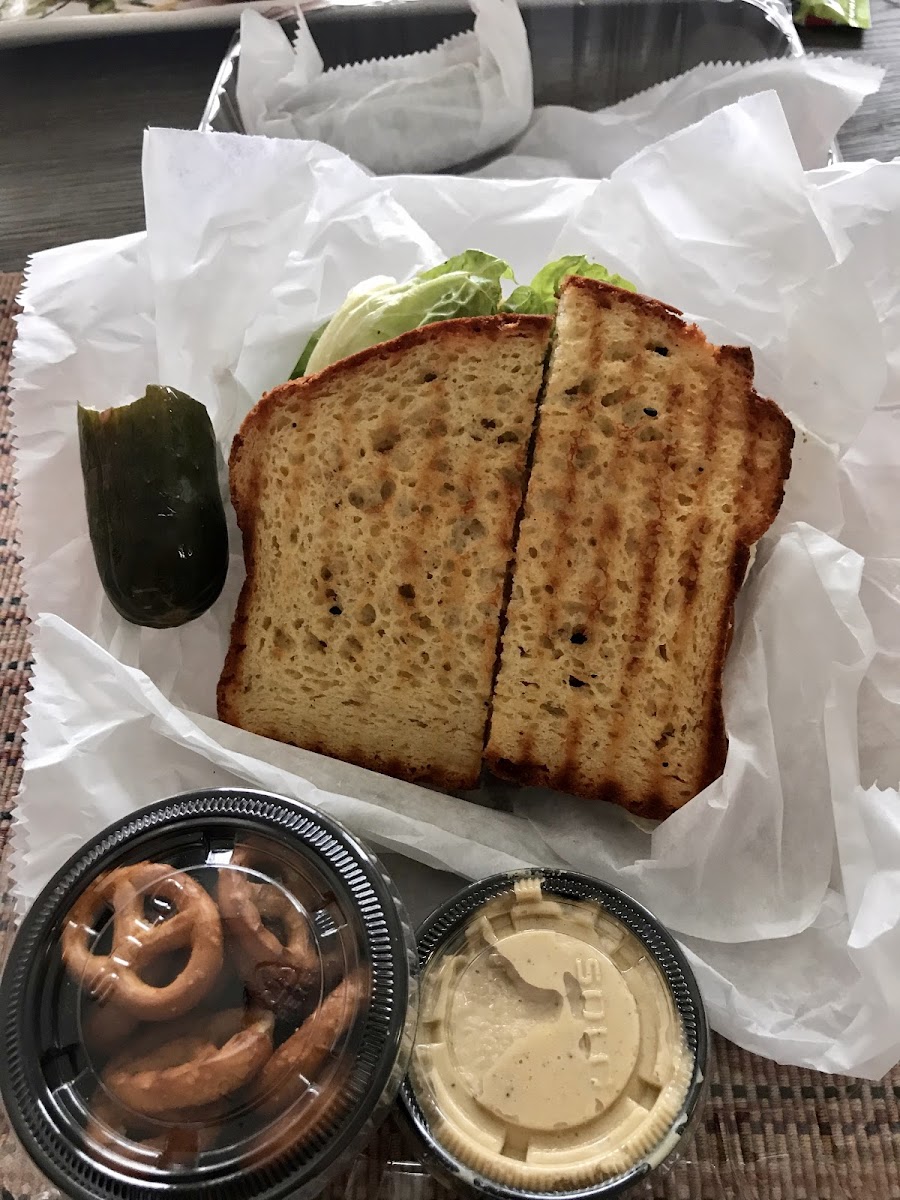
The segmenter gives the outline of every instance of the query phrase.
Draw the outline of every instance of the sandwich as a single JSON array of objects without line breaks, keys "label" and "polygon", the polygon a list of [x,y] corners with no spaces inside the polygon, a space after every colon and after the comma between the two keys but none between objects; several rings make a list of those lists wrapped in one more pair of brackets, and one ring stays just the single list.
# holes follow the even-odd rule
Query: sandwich
[{"label": "sandwich", "polygon": [[721,678],[737,593],[750,550],[779,510],[794,431],[778,407],[753,392],[750,351],[712,345],[675,310],[635,293],[629,283],[576,255],[549,265],[530,283],[504,294],[508,264],[473,250],[403,284],[379,279],[354,290],[333,319],[312,335],[289,382],[268,393],[248,415],[232,447],[229,476],[248,569],[218,690],[219,716],[242,728],[411,781],[451,790],[475,788],[485,763],[497,776],[624,804],[635,813],[663,818],[722,772],[726,745],[721,705]]},{"label": "sandwich", "polygon": [[230,491],[243,538],[247,574],[218,691],[218,715],[234,725],[381,772],[451,790],[476,788],[481,773],[498,639],[537,403],[549,344],[557,280],[572,267],[608,279],[605,269],[580,257],[561,259],[504,298],[501,281],[513,278],[508,263],[480,251],[468,251],[403,283],[381,277],[357,286],[329,322],[310,337],[290,381],[262,398],[238,432],[230,457]]}]

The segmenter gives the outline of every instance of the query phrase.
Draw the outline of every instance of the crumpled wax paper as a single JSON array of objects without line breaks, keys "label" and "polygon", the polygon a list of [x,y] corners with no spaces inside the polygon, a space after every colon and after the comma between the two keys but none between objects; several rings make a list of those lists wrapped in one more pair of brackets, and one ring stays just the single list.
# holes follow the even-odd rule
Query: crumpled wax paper
[{"label": "crumpled wax paper", "polygon": [[251,10],[242,15],[237,100],[246,132],[277,137],[318,139],[333,145],[378,174],[461,168],[495,150],[497,155],[470,173],[492,178],[605,177],[643,146],[745,96],[772,89],[779,94],[803,167],[811,170],[830,162],[838,130],[882,81],[881,67],[833,56],[796,56],[749,63],[707,62],[609,107],[592,113],[565,106],[533,107],[531,55],[544,53],[542,46],[531,46],[514,0],[470,0],[477,15],[473,31],[452,38],[428,53],[349,65],[327,72],[302,12],[293,45],[279,23]]},{"label": "crumpled wax paper", "polygon": [[[332,148],[308,142],[150,130],[144,157],[147,233],[38,254],[30,267],[13,367],[27,594],[35,628],[36,677],[30,704],[24,789],[14,841],[17,893],[25,905],[83,840],[140,805],[186,788],[247,782],[320,804],[381,849],[419,864],[419,911],[450,872],[472,878],[517,865],[569,863],[622,887],[652,908],[677,934],[695,966],[714,1026],[741,1045],[782,1061],[878,1077],[900,1057],[895,998],[900,987],[900,536],[895,516],[900,477],[900,288],[889,249],[900,239],[900,164],[861,164],[805,173],[777,95],[769,91],[731,104],[643,149],[601,183],[561,178],[541,182],[417,176],[373,178]],[[584,252],[693,316],[712,337],[752,346],[760,388],[777,398],[799,427],[793,471],[778,524],[763,540],[740,600],[724,682],[729,751],[724,776],[659,827],[634,822],[621,810],[534,789],[463,799],[438,794],[224,726],[215,717],[214,693],[243,570],[236,539],[227,589],[210,613],[177,631],[140,630],[119,619],[101,593],[88,542],[78,463],[75,405],[125,402],[155,379],[186,389],[208,405],[224,453],[241,418],[261,392],[286,377],[307,337],[361,277],[383,272],[402,276],[470,245],[505,255],[522,279],[560,253]]]},{"label": "crumpled wax paper", "polygon": [[269,21],[252,9],[244,10],[241,21],[241,56],[238,70],[237,99],[245,131],[252,134],[324,140],[377,173],[441,170],[481,156],[507,143],[526,128],[533,110],[532,67],[526,31],[515,0],[470,0],[475,15],[474,28],[444,41],[429,51],[326,70],[303,14],[298,10],[298,27],[292,42],[277,21]]},{"label": "crumpled wax paper", "polygon": [[717,109],[759,92],[773,90],[778,94],[801,161],[806,169],[820,168],[830,161],[838,132],[867,96],[877,91],[885,72],[881,67],[833,56],[800,56],[744,64],[707,62],[608,108],[591,113],[563,106],[537,107],[528,128],[503,154],[473,173],[485,177],[537,178],[572,175],[594,179],[604,178],[635,153],[654,140],[702,119]]}]

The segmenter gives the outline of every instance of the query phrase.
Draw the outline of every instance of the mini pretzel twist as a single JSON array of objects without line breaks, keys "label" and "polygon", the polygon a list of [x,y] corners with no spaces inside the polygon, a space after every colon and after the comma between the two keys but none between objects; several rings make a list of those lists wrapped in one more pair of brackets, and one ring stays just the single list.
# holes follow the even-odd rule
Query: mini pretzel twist
[{"label": "mini pretzel twist", "polygon": [[[71,975],[102,1003],[109,1002],[139,1019],[162,1021],[184,1015],[199,1002],[212,986],[223,964],[223,936],[217,906],[204,889],[189,876],[162,863],[141,863],[116,869],[94,881],[72,906],[62,936],[62,956]],[[169,951],[190,948],[189,960],[178,976],[165,986],[155,987],[141,979],[141,972]],[[112,944],[107,954],[95,954],[90,946],[95,936],[94,923],[99,912],[108,906],[113,912]],[[176,913],[154,924],[145,917],[144,902],[148,892],[172,903]]]},{"label": "mini pretzel twist", "polygon": [[261,1112],[272,1115],[281,1112],[306,1092],[341,1035],[348,1030],[368,1001],[368,972],[360,969],[344,979],[324,1000],[314,1013],[273,1053],[260,1074],[255,1086]]},{"label": "mini pretzel twist", "polygon": [[[295,901],[309,899],[306,880],[293,879],[288,892],[272,882],[256,881],[246,868],[268,865],[269,857],[247,846],[237,846],[232,855],[232,869],[220,870],[218,893],[219,908],[227,931],[234,941],[238,966],[252,993],[261,1003],[280,1012],[302,1010],[307,993],[319,984],[320,965],[307,920]],[[280,937],[267,923],[280,927]]]},{"label": "mini pretzel twist", "polygon": [[121,1103],[137,1113],[152,1116],[179,1108],[200,1108],[220,1100],[234,1092],[256,1076],[272,1054],[274,1017],[269,1011],[249,1015],[239,1008],[214,1015],[204,1014],[185,1024],[179,1034],[163,1042],[159,1036],[141,1043],[113,1060],[102,1074],[106,1087]]}]

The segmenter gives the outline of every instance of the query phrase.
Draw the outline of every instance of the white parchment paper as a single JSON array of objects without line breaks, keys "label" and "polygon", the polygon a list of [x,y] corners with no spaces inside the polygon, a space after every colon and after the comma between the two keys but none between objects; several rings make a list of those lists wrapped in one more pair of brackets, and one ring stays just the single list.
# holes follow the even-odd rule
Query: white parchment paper
[{"label": "white parchment paper", "polygon": [[[570,863],[626,888],[675,930],[692,957],[714,1026],[748,1048],[787,1062],[878,1077],[900,1057],[900,1034],[893,1001],[900,987],[900,536],[897,532],[900,287],[889,263],[900,236],[900,164],[862,164],[806,174],[776,93],[744,98],[642,149],[601,183],[563,177],[540,182],[416,176],[374,178],[334,150],[315,143],[153,130],[144,143],[147,234],[44,253],[31,264],[13,367],[28,608],[37,619],[24,791],[15,841],[15,875],[25,904],[84,839],[139,805],[186,788],[246,782],[309,800],[339,817],[378,847],[469,878],[527,863]],[[764,540],[742,596],[724,685],[730,748],[724,776],[660,827],[644,828],[619,810],[535,790],[511,791],[512,813],[433,793],[223,726],[214,717],[214,693],[243,564],[235,553],[225,594],[207,615],[178,631],[141,631],[122,622],[103,598],[88,544],[78,463],[75,405],[123,403],[156,378],[191,392],[207,404],[224,449],[257,394],[285,377],[309,333],[360,278],[380,271],[400,276],[473,244],[509,257],[522,279],[557,253],[585,252],[694,316],[711,336],[752,346],[760,383],[800,425],[791,484],[776,528]]]},{"label": "white parchment paper", "polygon": [[778,94],[803,167],[811,170],[828,162],[837,132],[867,96],[878,90],[884,71],[877,66],[831,56],[802,56],[741,64],[716,62],[704,63],[613,106],[590,113],[563,106],[537,107],[527,129],[508,150],[474,173],[489,177],[541,178],[550,175],[574,175],[595,179],[604,177],[650,142],[700,120],[719,108],[762,91],[773,90]]},{"label": "white parchment paper", "polygon": [[525,26],[515,0],[469,0],[475,14],[474,27],[422,53],[355,64],[326,71],[303,13],[297,10],[298,28],[291,42],[279,24],[248,8],[241,18],[241,54],[238,68],[237,99],[245,130],[251,134],[324,140],[377,173],[441,170],[470,160],[502,147],[525,129],[533,112],[532,65]]}]

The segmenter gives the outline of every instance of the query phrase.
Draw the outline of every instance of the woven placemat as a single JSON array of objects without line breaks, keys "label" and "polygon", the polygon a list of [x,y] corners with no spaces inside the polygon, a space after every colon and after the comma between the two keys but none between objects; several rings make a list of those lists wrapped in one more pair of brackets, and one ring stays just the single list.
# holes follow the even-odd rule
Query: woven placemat
[{"label": "woven placemat", "polygon": [[[657,1200],[900,1200],[900,1067],[878,1084],[774,1065],[719,1038],[714,1040],[708,1101],[691,1147],[665,1178],[642,1189],[642,1197]],[[9,420],[9,359],[14,332],[13,313],[21,276],[0,274],[0,679],[0,940],[10,921],[11,907],[6,846],[21,775],[23,705],[29,678],[27,620],[22,600]],[[447,1195],[423,1173],[399,1135],[389,1124],[349,1173],[328,1189],[327,1200],[439,1200]],[[38,1178],[0,1116],[0,1200],[45,1200],[58,1195]]]}]

